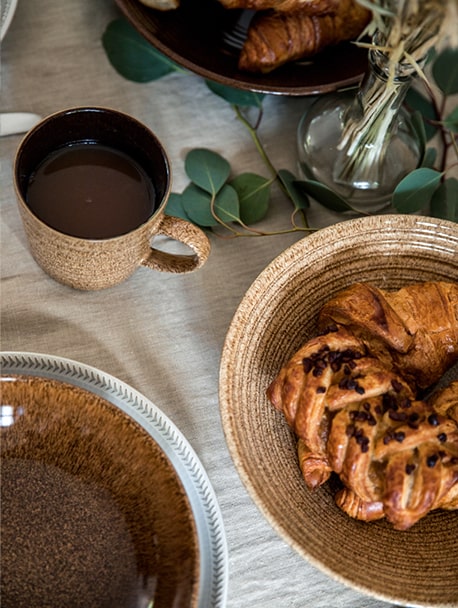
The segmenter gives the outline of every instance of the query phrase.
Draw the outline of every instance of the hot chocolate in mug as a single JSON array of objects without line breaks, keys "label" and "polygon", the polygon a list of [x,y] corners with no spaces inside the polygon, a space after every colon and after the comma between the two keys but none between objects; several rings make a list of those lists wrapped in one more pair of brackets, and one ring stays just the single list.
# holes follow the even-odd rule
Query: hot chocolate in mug
[{"label": "hot chocolate in mug", "polygon": [[[94,290],[106,288],[124,281],[141,265],[155,270],[178,273],[190,272],[202,266],[210,254],[209,240],[203,231],[185,220],[165,215],[164,211],[171,189],[171,172],[169,159],[162,145],[153,132],[133,117],[113,109],[98,107],[77,107],[58,112],[45,118],[25,135],[15,157],[14,178],[20,213],[33,257],[46,273],[56,280],[77,289]],[[164,235],[187,245],[193,251],[188,255],[178,255],[154,248],[151,243],[156,235]]]}]

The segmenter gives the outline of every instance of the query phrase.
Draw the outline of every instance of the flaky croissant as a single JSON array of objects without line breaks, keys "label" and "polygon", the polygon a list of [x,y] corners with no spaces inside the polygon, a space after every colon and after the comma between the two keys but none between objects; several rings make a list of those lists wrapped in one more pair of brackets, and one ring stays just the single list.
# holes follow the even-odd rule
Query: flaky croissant
[{"label": "flaky croissant", "polygon": [[[336,495],[336,504],[352,517],[368,521],[385,517],[398,529],[407,529],[431,510],[458,508],[458,382],[442,392],[430,404],[417,398],[417,379],[434,383],[458,358],[458,285],[447,283],[425,283],[410,286],[396,292],[388,293],[366,284],[357,284],[339,294],[323,307],[319,318],[324,332],[306,343],[291,359],[268,388],[267,395],[274,406],[281,411],[298,438],[298,457],[305,483],[313,489],[325,482],[333,472],[339,476],[344,486]],[[424,348],[438,352],[422,352]]]},{"label": "flaky croissant", "polygon": [[336,8],[333,12],[322,14],[312,14],[302,9],[291,11],[261,11],[255,14],[249,27],[247,37],[239,57],[238,68],[246,71],[267,73],[288,62],[313,56],[330,46],[349,40],[357,38],[368,24],[371,15],[369,11],[354,0],[340,0]]},{"label": "flaky croissant", "polygon": [[340,0],[218,0],[226,9],[272,10],[286,12],[301,10],[307,11],[308,14],[317,14],[335,11]]},{"label": "flaky croissant", "polygon": [[319,328],[322,330],[333,325],[346,328],[365,343],[372,354],[394,368],[414,387],[423,389],[438,381],[449,367],[458,359],[458,284],[443,282],[425,282],[410,285],[397,291],[391,292],[382,290],[370,285],[358,283],[341,292],[324,305],[319,315]]}]

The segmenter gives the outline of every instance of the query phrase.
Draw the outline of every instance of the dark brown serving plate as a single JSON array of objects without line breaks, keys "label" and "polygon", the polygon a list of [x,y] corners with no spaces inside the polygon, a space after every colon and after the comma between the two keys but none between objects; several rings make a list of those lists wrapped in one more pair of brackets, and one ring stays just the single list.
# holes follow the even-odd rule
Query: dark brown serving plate
[{"label": "dark brown serving plate", "polygon": [[227,86],[262,93],[301,96],[326,93],[347,87],[358,83],[367,66],[367,51],[351,43],[342,43],[319,54],[312,60],[290,63],[268,74],[253,74],[239,70],[237,66],[238,53],[223,43],[223,34],[232,29],[241,11],[224,9],[216,0],[182,0],[179,9],[168,11],[160,11],[149,8],[138,0],[115,0],[128,21],[158,50],[179,65],[205,78]]}]

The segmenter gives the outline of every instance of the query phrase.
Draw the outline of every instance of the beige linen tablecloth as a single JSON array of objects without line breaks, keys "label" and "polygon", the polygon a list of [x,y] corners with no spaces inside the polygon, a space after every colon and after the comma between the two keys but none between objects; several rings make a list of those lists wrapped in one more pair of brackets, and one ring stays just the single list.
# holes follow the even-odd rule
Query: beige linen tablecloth
[{"label": "beige linen tablecloth", "polygon": [[[66,357],[98,368],[126,382],[156,404],[186,436],[207,471],[222,512],[228,544],[229,564],[228,608],[382,608],[386,603],[363,595],[334,580],[302,559],[274,532],[243,487],[227,449],[220,420],[218,397],[218,374],[223,341],[237,305],[258,273],[279,253],[303,235],[299,233],[273,237],[226,240],[212,238],[212,255],[204,268],[190,275],[176,276],[140,269],[126,282],[105,292],[80,292],[58,284],[42,272],[29,253],[16,204],[12,178],[12,163],[21,135],[1,138],[1,349],[34,352]],[[173,74],[150,84],[138,84],[126,81],[112,69],[101,46],[101,35],[109,22],[120,15],[112,0],[19,0],[14,20],[2,44],[1,111],[30,111],[45,115],[70,106],[95,104],[113,107],[135,116],[155,131],[169,153],[174,176],[173,191],[180,192],[188,182],[182,163],[188,149],[205,146],[226,155],[236,171],[266,172],[250,138],[227,103],[212,94],[195,74]],[[295,134],[298,121],[307,103],[307,99],[270,96],[266,101],[261,136],[276,167],[296,170]],[[274,206],[265,224],[269,228],[287,228],[290,207],[279,191],[274,191]],[[329,221],[317,213],[313,220],[317,227]]]}]

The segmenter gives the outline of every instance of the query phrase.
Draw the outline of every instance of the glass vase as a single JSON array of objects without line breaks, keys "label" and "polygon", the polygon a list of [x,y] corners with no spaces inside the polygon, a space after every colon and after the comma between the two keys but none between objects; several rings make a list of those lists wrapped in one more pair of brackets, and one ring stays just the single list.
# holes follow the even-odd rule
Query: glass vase
[{"label": "glass vase", "polygon": [[410,115],[403,105],[404,98],[416,74],[416,69],[411,64],[403,63],[393,64],[383,52],[375,48],[368,51],[369,67],[358,90],[331,94],[318,98],[300,120],[298,131],[298,146],[299,168],[304,178],[321,182],[342,196],[354,209],[368,213],[377,213],[389,206],[392,193],[399,181],[419,165],[421,158],[421,144],[411,121]]}]

